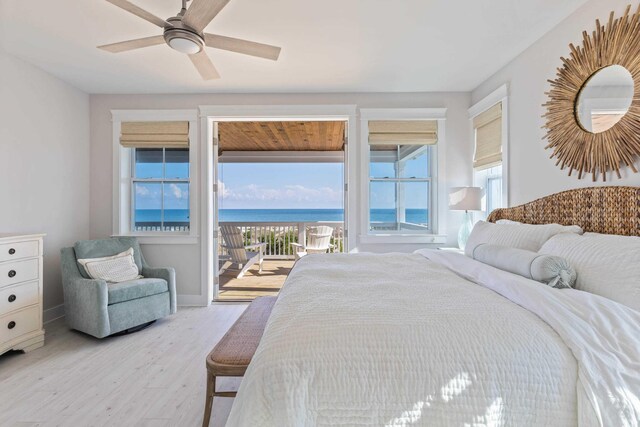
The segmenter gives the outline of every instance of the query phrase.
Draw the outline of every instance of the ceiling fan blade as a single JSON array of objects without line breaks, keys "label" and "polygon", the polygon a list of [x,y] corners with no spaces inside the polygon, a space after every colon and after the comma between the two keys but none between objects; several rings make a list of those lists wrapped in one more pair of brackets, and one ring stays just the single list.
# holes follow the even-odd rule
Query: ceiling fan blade
[{"label": "ceiling fan blade", "polygon": [[209,80],[221,78],[215,67],[208,56],[204,50],[199,52],[199,53],[188,55],[190,59],[204,80]]},{"label": "ceiling fan blade", "polygon": [[215,48],[268,59],[276,61],[279,56],[281,49],[280,47],[273,46],[245,40],[229,37],[204,33],[206,46]]},{"label": "ceiling fan blade", "polygon": [[162,44],[166,43],[163,36],[152,36],[150,37],[140,38],[116,43],[98,46],[98,48],[109,52],[116,53],[148,47]]},{"label": "ceiling fan blade", "polygon": [[137,16],[162,28],[171,25],[164,20],[137,6],[127,0],[107,0],[108,2],[125,10]]},{"label": "ceiling fan blade", "polygon": [[185,24],[199,32],[201,32],[212,20],[227,4],[231,0],[194,0],[184,15],[182,21]]}]

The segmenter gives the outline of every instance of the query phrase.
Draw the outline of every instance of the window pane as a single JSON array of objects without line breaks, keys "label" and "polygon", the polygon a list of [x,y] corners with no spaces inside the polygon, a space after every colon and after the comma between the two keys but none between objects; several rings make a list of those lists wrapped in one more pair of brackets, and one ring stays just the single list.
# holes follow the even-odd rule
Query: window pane
[{"label": "window pane", "polygon": [[134,231],[161,231],[162,196],[162,184],[158,183],[143,183],[135,182],[134,187]]},{"label": "window pane", "polygon": [[429,182],[407,182],[371,181],[370,186],[370,231],[385,232],[397,231],[402,232],[431,232],[429,221]]},{"label": "window pane", "polygon": [[189,186],[187,183],[173,182],[164,182],[164,231],[189,231]]},{"label": "window pane", "polygon": [[422,145],[394,145],[392,146],[372,146],[370,154],[370,177],[373,178],[429,178],[429,157],[430,147]]},{"label": "window pane", "polygon": [[169,179],[189,179],[189,149],[169,149],[169,148],[165,150],[165,177]]},{"label": "window pane", "polygon": [[397,152],[396,147],[392,146],[389,147],[385,146],[372,146],[370,154],[370,178],[393,178],[396,176],[395,169],[395,163],[397,159]]},{"label": "window pane", "polygon": [[502,207],[502,176],[495,176],[493,177],[489,177],[487,181],[487,214],[498,208]]},{"label": "window pane", "polygon": [[149,149],[143,148],[135,148],[135,176],[138,178],[163,178],[163,153],[161,148],[153,148]]},{"label": "window pane", "polygon": [[399,195],[400,207],[399,211],[400,219],[400,229],[405,230],[424,231],[429,228],[429,218],[428,214],[429,204],[429,182],[403,182],[399,184]]},{"label": "window pane", "polygon": [[370,230],[380,231],[385,230],[395,230],[397,227],[396,220],[397,216],[396,207],[396,182],[378,182],[372,181],[370,185]]},{"label": "window pane", "polygon": [[404,178],[429,178],[429,154],[430,148],[427,146],[413,146],[399,146],[400,159],[399,168],[399,177]]}]

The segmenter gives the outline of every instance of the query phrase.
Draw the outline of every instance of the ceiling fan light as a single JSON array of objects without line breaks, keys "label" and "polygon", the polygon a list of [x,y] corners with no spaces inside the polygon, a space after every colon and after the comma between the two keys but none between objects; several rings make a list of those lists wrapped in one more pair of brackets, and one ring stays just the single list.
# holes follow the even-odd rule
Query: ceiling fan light
[{"label": "ceiling fan light", "polygon": [[202,45],[190,39],[181,37],[174,37],[169,40],[168,43],[170,47],[179,52],[186,54],[194,54],[200,52],[202,49]]}]

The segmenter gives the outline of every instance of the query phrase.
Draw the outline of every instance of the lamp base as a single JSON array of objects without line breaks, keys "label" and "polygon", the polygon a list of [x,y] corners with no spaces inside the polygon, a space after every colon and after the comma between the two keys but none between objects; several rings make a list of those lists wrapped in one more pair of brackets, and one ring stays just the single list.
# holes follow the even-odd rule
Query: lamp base
[{"label": "lamp base", "polygon": [[473,225],[471,215],[468,211],[465,211],[465,217],[462,225],[459,231],[458,236],[458,245],[461,250],[464,250],[471,232]]}]

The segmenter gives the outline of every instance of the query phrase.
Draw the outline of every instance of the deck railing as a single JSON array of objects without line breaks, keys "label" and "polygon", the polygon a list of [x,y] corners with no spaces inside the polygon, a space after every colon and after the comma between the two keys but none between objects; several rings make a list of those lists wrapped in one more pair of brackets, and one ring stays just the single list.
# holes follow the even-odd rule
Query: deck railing
[{"label": "deck railing", "polygon": [[[332,247],[329,252],[344,252],[344,233],[343,222],[339,221],[334,222],[328,221],[322,222],[302,222],[294,223],[272,222],[221,222],[220,225],[231,225],[239,227],[242,231],[245,240],[245,244],[262,243],[266,243],[265,254],[265,259],[294,259],[294,249],[290,243],[306,242],[306,234],[310,227],[315,227],[324,225],[333,227],[333,234],[331,240]],[[218,251],[219,254],[226,255],[226,251],[222,247],[223,239],[220,233],[218,239],[219,244]]]}]

